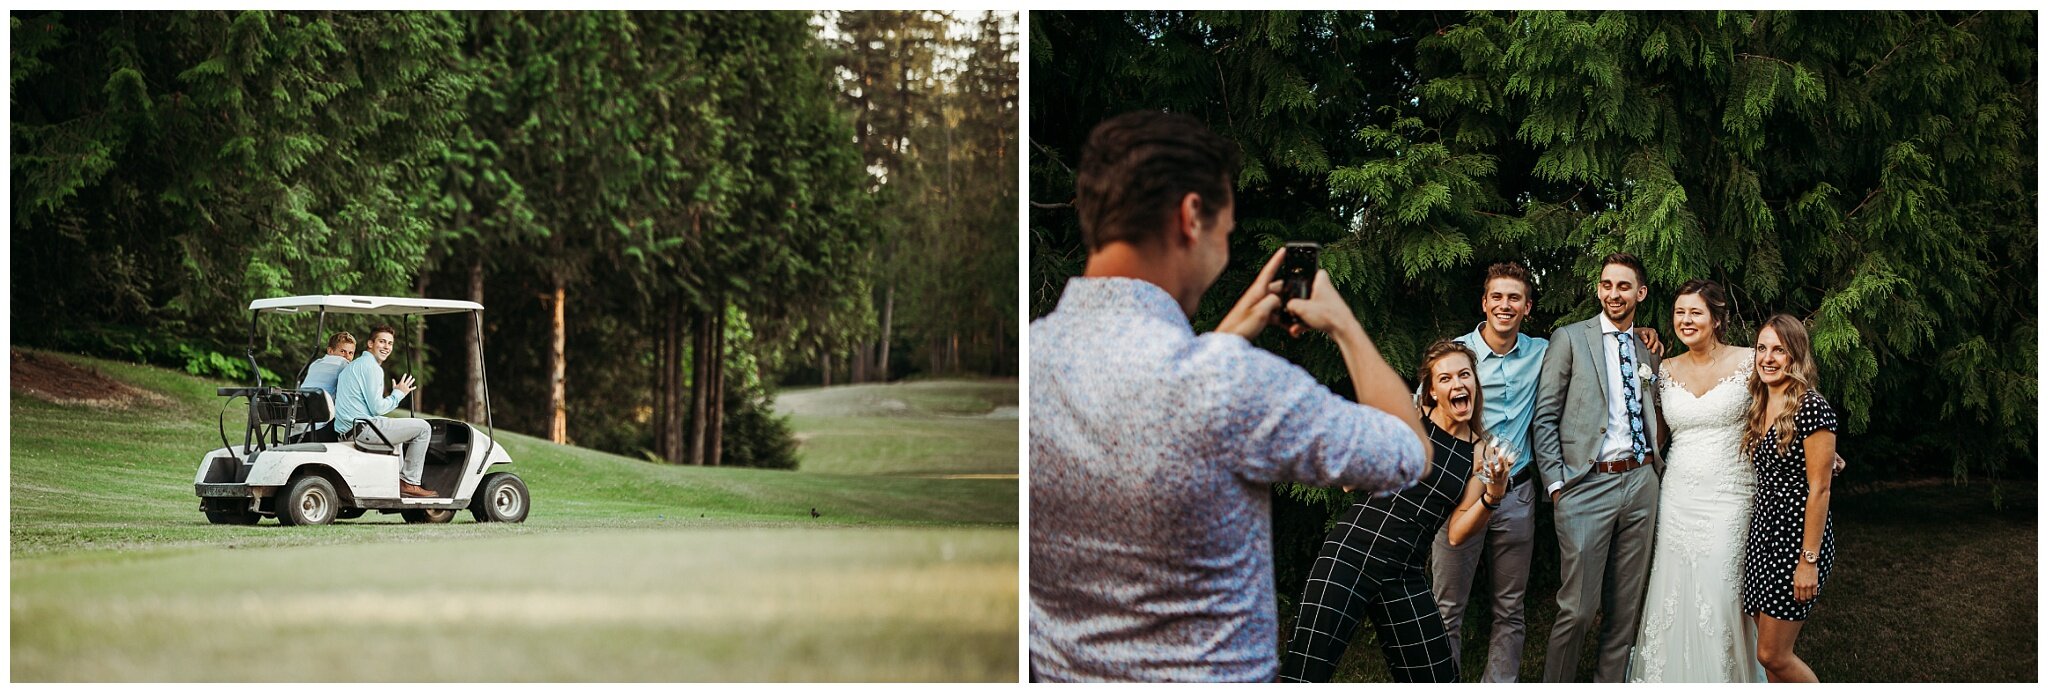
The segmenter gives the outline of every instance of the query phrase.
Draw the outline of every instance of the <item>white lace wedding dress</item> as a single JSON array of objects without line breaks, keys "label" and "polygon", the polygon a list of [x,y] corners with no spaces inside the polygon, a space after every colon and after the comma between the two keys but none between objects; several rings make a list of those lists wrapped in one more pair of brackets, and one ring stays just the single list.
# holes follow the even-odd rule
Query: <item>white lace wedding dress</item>
[{"label": "white lace wedding dress", "polygon": [[1661,486],[1651,572],[1629,671],[1631,682],[1763,682],[1765,674],[1756,659],[1757,636],[1754,621],[1742,611],[1744,546],[1754,498],[1755,471],[1739,450],[1749,396],[1745,384],[1753,366],[1746,360],[1742,367],[1697,398],[1660,368],[1661,407],[1673,438]]}]

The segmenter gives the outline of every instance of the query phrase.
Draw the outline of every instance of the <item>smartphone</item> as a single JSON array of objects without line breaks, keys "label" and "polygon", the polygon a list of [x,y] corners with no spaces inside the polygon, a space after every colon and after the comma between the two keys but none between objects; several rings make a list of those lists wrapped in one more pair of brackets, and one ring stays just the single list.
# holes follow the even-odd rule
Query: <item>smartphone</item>
[{"label": "smartphone", "polygon": [[[1284,254],[1278,277],[1283,283],[1282,291],[1283,307],[1288,300],[1310,298],[1315,276],[1318,269],[1319,244],[1311,242],[1289,242],[1284,247]],[[1282,325],[1293,325],[1299,322],[1294,315],[1283,310],[1278,313]]]}]

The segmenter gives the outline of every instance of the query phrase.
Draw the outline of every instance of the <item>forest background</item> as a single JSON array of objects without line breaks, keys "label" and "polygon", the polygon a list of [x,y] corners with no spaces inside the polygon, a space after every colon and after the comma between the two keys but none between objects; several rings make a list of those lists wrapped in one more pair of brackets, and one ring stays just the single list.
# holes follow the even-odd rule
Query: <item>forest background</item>
[{"label": "forest background", "polygon": [[[683,464],[793,467],[795,442],[769,405],[777,384],[835,384],[954,374],[1015,375],[1017,18],[1014,13],[872,12],[199,12],[11,12],[11,316],[15,343],[177,367],[193,373],[247,381],[247,302],[267,296],[338,293],[467,299],[486,305],[482,355],[466,322],[405,324],[394,373],[411,370],[414,345],[424,350],[414,407],[482,422],[486,371],[495,425],[584,446]],[[270,319],[255,347],[267,384],[289,379],[320,352],[315,320]],[[370,323],[328,322],[364,339]]]},{"label": "forest background", "polygon": [[[1071,200],[1081,144],[1094,124],[1130,109],[1161,109],[1190,114],[1242,146],[1230,264],[1192,319],[1197,331],[1211,330],[1274,249],[1290,240],[1321,242],[1321,262],[1391,364],[1410,379],[1424,345],[1475,329],[1485,267],[1512,259],[1534,270],[1536,307],[1523,330],[1538,337],[1598,311],[1592,289],[1601,256],[1628,250],[1646,261],[1650,291],[1637,319],[1663,332],[1670,356],[1684,351],[1671,330],[1670,293],[1690,278],[1714,279],[1729,289],[1735,314],[1727,341],[1748,346],[1763,318],[1784,311],[1810,322],[1823,391],[1843,414],[1842,454],[1853,462],[1836,493],[1930,480],[1985,489],[1974,502],[2002,506],[2015,497],[2029,529],[2037,469],[2037,22],[2034,12],[1446,12],[1033,12],[1031,26],[1030,315],[1046,315],[1086,260]],[[1285,615],[1328,524],[1352,498],[1336,491],[1289,485],[1275,488],[1276,571]],[[1340,394],[1351,390],[1333,342],[1268,332],[1255,342],[1303,366]]]}]

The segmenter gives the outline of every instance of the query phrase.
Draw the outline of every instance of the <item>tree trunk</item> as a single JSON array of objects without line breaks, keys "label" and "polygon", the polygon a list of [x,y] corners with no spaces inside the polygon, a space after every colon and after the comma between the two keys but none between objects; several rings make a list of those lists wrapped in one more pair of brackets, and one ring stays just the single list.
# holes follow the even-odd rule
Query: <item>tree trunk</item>
[{"label": "tree trunk", "polygon": [[[487,419],[484,383],[484,365],[482,349],[482,317],[480,313],[472,316],[469,325],[466,348],[467,357],[466,361],[465,420],[472,422],[483,422]],[[484,286],[483,260],[480,254],[472,258],[469,268],[468,287],[468,300],[482,305]]]},{"label": "tree trunk", "polygon": [[[418,358],[414,361],[424,370],[426,359],[425,347],[426,323],[424,316],[419,316],[414,323],[414,332],[410,337]],[[425,299],[430,283],[430,272],[423,269],[416,278],[414,296]],[[417,387],[410,396],[410,407],[416,415],[425,407],[425,387]],[[422,375],[415,374],[415,378],[422,378]],[[421,386],[426,383],[416,383]]]},{"label": "tree trunk", "polygon": [[707,377],[711,370],[705,359],[711,350],[708,341],[711,334],[709,313],[698,311],[691,314],[696,333],[693,337],[694,352],[692,362],[691,387],[691,405],[688,464],[703,465],[706,460],[706,426],[708,414],[708,398],[712,386]]},{"label": "tree trunk", "polygon": [[831,352],[827,350],[820,354],[821,387],[831,387]]},{"label": "tree trunk", "polygon": [[669,308],[658,308],[649,332],[654,336],[656,355],[654,365],[655,381],[652,400],[653,412],[652,422],[653,436],[652,444],[655,456],[664,461],[673,463],[672,450],[669,445],[672,382],[671,377],[671,339],[672,324]]},{"label": "tree trunk", "polygon": [[566,421],[566,339],[565,308],[566,286],[558,277],[554,283],[554,289],[551,301],[551,348],[549,361],[550,383],[549,405],[550,419],[548,436],[550,441],[561,444],[567,444]]},{"label": "tree trunk", "polygon": [[892,332],[892,322],[895,288],[892,282],[887,289],[882,318],[882,334],[879,349],[879,356],[875,371],[878,381],[885,382],[889,380],[890,365],[889,361]]},{"label": "tree trunk", "polygon": [[666,311],[665,335],[669,351],[663,365],[667,386],[663,394],[665,409],[664,445],[667,451],[664,459],[671,463],[682,463],[684,459],[685,422],[683,372],[684,322],[685,313],[678,304],[671,303]]},{"label": "tree trunk", "polygon": [[652,414],[650,428],[652,432],[651,445],[655,457],[668,462],[667,437],[667,406],[668,379],[667,359],[668,353],[666,309],[657,309],[648,326],[648,334],[652,335],[656,352],[653,367],[655,379],[651,399]]},{"label": "tree trunk", "polygon": [[713,330],[710,379],[712,393],[708,426],[709,466],[722,466],[723,428],[725,409],[725,396],[726,372],[723,356],[726,344],[725,327],[727,320],[725,308],[721,305],[713,322]]},{"label": "tree trunk", "polygon": [[854,353],[850,361],[852,373],[850,382],[855,384],[867,382],[866,374],[869,363],[867,355],[868,353],[867,342],[863,340],[855,345]]}]

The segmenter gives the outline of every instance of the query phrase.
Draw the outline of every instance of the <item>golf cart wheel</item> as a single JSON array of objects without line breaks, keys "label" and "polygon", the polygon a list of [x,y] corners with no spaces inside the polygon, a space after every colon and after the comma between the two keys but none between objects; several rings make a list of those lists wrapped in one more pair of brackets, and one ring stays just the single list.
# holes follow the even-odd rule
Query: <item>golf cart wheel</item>
[{"label": "golf cart wheel", "polygon": [[419,509],[402,511],[401,514],[407,524],[441,524],[451,522],[455,515],[455,509]]},{"label": "golf cart wheel", "polygon": [[206,510],[205,514],[210,524],[225,525],[253,525],[258,523],[260,516],[246,510]]},{"label": "golf cart wheel", "polygon": [[289,526],[330,524],[335,520],[340,509],[340,499],[333,486],[327,479],[314,475],[306,475],[296,479],[287,486],[284,494],[278,498],[277,514],[281,524]]},{"label": "golf cart wheel", "polygon": [[337,519],[344,520],[352,520],[362,517],[367,511],[362,508],[341,508],[337,514]]},{"label": "golf cart wheel", "polygon": [[527,518],[530,508],[530,494],[525,484],[516,475],[509,473],[497,473],[486,476],[480,483],[477,492],[473,495],[470,510],[477,522],[522,522]]}]

